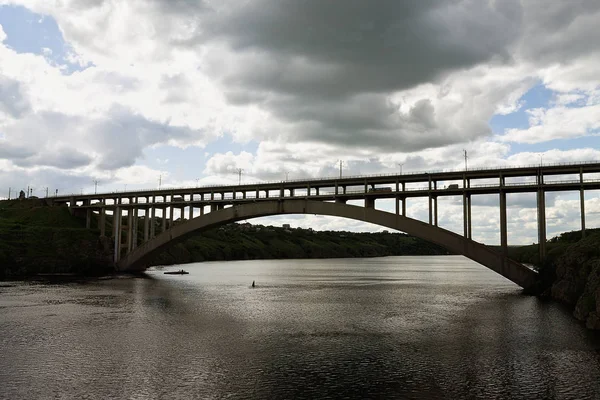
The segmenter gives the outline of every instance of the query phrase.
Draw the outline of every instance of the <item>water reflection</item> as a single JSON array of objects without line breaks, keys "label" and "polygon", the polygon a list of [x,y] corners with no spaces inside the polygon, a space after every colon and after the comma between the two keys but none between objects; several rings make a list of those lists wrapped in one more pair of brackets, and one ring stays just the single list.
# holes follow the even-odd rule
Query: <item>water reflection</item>
[{"label": "water reflection", "polygon": [[[392,257],[380,259],[350,260],[262,261],[187,265],[190,275],[169,277],[158,270],[149,272],[150,279],[116,279],[76,284],[20,284],[0,287],[0,385],[3,398],[269,398],[541,398],[600,398],[600,369],[597,337],[576,323],[565,308],[521,295],[517,287],[479,266],[459,257]],[[248,288],[253,279],[258,287]]]}]

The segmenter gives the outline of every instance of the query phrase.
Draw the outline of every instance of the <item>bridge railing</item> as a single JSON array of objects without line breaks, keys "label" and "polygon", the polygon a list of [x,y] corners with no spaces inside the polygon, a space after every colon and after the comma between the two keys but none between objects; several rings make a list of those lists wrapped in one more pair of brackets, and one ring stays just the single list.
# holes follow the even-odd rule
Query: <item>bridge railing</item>
[{"label": "bridge railing", "polygon": [[[281,198],[280,196],[252,195],[248,195],[245,197],[234,197],[231,195],[215,198],[214,200],[206,199],[201,199],[200,195],[196,195],[190,200],[186,200],[164,201],[164,199],[157,199],[153,202],[140,202],[135,204],[154,204],[158,203],[179,204],[186,204],[190,202],[201,201],[243,200],[264,199],[274,199]],[[347,190],[344,194],[354,194],[361,195],[395,193],[414,192],[418,191],[429,192],[429,186],[424,187],[408,188],[403,191],[379,192],[372,192],[361,190]],[[497,184],[482,184],[478,185],[473,185],[468,188],[461,187],[452,189],[441,187],[430,190],[433,192],[445,192],[449,190],[458,190],[478,188],[502,188]],[[562,180],[560,181],[545,182],[543,186],[571,184],[578,185],[582,182],[578,180]],[[503,187],[538,186],[537,182],[518,182],[503,185]],[[316,194],[307,195],[309,194],[303,194],[291,196],[289,195],[284,195],[283,198],[293,198],[316,197]],[[335,191],[320,192],[318,196],[336,196]],[[585,183],[600,183],[600,179],[583,181]],[[337,195],[344,195],[341,191]],[[131,203],[122,203],[125,204],[133,204]]]},{"label": "bridge railing", "polygon": [[[294,179],[257,181],[246,183],[242,185],[228,184],[213,184],[209,185],[170,187],[159,190],[166,192],[170,190],[204,190],[208,189],[241,186],[248,186],[265,184],[290,183],[306,182],[307,181],[318,182],[341,179],[359,179],[383,177],[406,176],[422,175],[444,173],[454,173],[480,171],[507,170],[534,168],[541,168],[580,165],[598,164],[600,161],[583,161],[579,162],[571,162],[538,164],[533,164],[513,166],[479,167],[463,169],[457,169],[418,171],[406,172],[401,174],[397,173],[387,173],[363,175],[349,175],[340,177],[336,176],[310,178],[310,177]],[[145,188],[131,191],[121,191],[117,190],[108,192],[99,192],[98,195],[107,195],[121,193],[130,193],[150,191],[158,191],[159,189],[153,188]],[[83,195],[80,193],[70,193],[68,194],[63,194],[59,197],[73,196],[77,197]],[[86,192],[85,196],[91,195]]]}]

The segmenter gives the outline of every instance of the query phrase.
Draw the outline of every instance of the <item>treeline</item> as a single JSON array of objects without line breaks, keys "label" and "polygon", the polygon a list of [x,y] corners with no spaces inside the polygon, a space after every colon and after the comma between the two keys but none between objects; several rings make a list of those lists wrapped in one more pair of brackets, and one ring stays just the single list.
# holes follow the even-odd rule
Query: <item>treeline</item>
[{"label": "treeline", "polygon": [[173,246],[155,259],[153,263],[163,265],[168,264],[207,261],[226,260],[263,259],[323,258],[366,257],[401,255],[435,255],[448,254],[446,249],[417,238],[400,233],[381,232],[377,233],[361,233],[338,231],[317,231],[299,228],[294,229],[278,227],[246,224],[232,224],[198,234],[182,243]]}]

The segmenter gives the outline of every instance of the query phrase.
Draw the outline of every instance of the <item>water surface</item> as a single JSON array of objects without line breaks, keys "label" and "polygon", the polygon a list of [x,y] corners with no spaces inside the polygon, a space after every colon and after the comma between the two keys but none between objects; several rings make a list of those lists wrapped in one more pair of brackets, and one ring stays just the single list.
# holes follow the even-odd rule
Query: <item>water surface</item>
[{"label": "water surface", "polygon": [[[5,282],[0,285],[0,399],[71,398],[105,399],[112,398],[291,399],[295,398],[524,399],[600,399],[600,343],[598,336],[582,327],[563,306],[522,295],[518,287],[483,267],[459,256],[395,257],[360,259],[212,262],[150,270],[146,279],[126,277],[69,283]],[[162,271],[183,268],[191,273],[183,276],[164,275]]]}]

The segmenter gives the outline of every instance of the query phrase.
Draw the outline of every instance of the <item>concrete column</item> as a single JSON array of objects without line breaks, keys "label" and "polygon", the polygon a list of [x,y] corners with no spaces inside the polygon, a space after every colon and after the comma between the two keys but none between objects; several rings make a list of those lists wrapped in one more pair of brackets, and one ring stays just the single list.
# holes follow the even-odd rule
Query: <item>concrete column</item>
[{"label": "concrete column", "polygon": [[205,205],[203,205],[205,204],[201,205],[200,210],[200,216],[203,216],[205,212],[204,207],[205,209]]},{"label": "concrete column", "polygon": [[149,214],[150,210],[147,208],[146,207],[144,214],[144,242],[147,242],[149,239],[149,221],[150,223]]},{"label": "concrete column", "polygon": [[318,187],[316,187],[316,195],[318,196],[321,194],[319,192],[320,188]]},{"label": "concrete column", "polygon": [[99,224],[100,234],[101,236],[105,236],[106,224],[106,209],[103,207],[102,207],[99,212]]},{"label": "concrete column", "polygon": [[133,245],[133,225],[134,221],[133,216],[133,211],[131,208],[128,210],[127,217],[127,249],[128,253],[132,251]]},{"label": "concrete column", "polygon": [[[500,239],[502,251],[506,257],[508,253],[507,226],[507,216],[506,197],[506,193],[502,190],[499,195],[500,197],[499,206],[500,204]],[[501,177],[501,186],[503,186],[503,180]]]},{"label": "concrete column", "polygon": [[580,191],[580,204],[581,224],[582,238],[585,238],[585,233],[586,228],[585,221],[585,204],[584,202],[585,200],[583,184],[584,181],[583,176],[583,169],[581,166],[580,171],[580,182],[581,186]]},{"label": "concrete column", "polygon": [[193,213],[194,207],[190,205],[189,207],[188,214],[188,219],[191,220],[193,219]]},{"label": "concrete column", "polygon": [[289,189],[290,193],[290,196],[293,197],[294,197],[294,189],[292,188]]},{"label": "concrete column", "polygon": [[346,194],[346,186],[342,186],[343,190],[343,194]]},{"label": "concrete column", "polygon": [[367,193],[368,191],[368,184],[366,180],[365,179],[364,186],[364,192]]},{"label": "concrete column", "polygon": [[397,189],[395,189],[397,193],[399,190],[399,180],[397,179],[395,183],[396,184],[395,187]]},{"label": "concrete column", "polygon": [[167,211],[167,207],[166,206],[162,208],[162,227],[161,232],[162,232],[166,231],[167,227],[167,220],[166,215]]},{"label": "concrete column", "polygon": [[258,198],[260,197],[260,192],[258,188],[257,187],[255,197]]},{"label": "concrete column", "polygon": [[270,190],[268,190],[264,191],[266,192],[266,198],[269,198],[269,194]]},{"label": "concrete column", "polygon": [[405,216],[406,216],[406,203],[407,199],[405,196],[402,200],[402,215]]},{"label": "concrete column", "polygon": [[434,225],[437,226],[438,226],[438,205],[437,196],[435,196],[433,197],[434,213]]},{"label": "concrete column", "polygon": [[169,208],[169,227],[170,229],[173,225],[174,221],[174,207],[172,204]]},{"label": "concrete column", "polygon": [[[468,215],[468,239],[472,239],[472,223],[471,204],[471,194],[467,195],[467,201],[468,207],[467,211]],[[469,181],[466,182],[469,184]]]},{"label": "concrete column", "polygon": [[280,196],[281,198],[285,197],[285,190],[283,186],[280,189]]},{"label": "concrete column", "polygon": [[337,197],[338,193],[338,184],[336,181],[335,186],[335,194]]},{"label": "concrete column", "polygon": [[464,237],[468,237],[469,232],[468,231],[468,215],[467,208],[468,210],[467,201],[467,197],[465,193],[463,191],[463,217],[464,233]]},{"label": "concrete column", "polygon": [[428,198],[428,202],[429,208],[428,206],[429,216],[429,224],[432,224],[433,222],[433,212],[432,214],[433,203],[432,205],[433,200],[431,194],[429,194]]},{"label": "concrete column", "polygon": [[86,229],[90,229],[91,227],[91,223],[92,211],[89,207],[86,211]]},{"label": "concrete column", "polygon": [[247,196],[245,189],[242,193],[242,198],[245,199],[246,199],[246,195]]},{"label": "concrete column", "polygon": [[365,208],[375,208],[375,198],[373,198],[365,197]]},{"label": "concrete column", "polygon": [[311,188],[309,184],[307,187],[307,196],[310,196],[311,194]]},{"label": "concrete column", "polygon": [[545,200],[545,193],[541,188],[537,193],[538,229],[539,251],[539,259],[541,264],[545,260],[546,254],[546,235]]},{"label": "concrete column", "polygon": [[584,190],[582,187],[580,190],[580,204],[581,222],[582,238],[585,238],[585,232],[586,228],[585,219],[585,215]]},{"label": "concrete column", "polygon": [[118,207],[116,207],[113,212],[113,226],[114,248],[114,255],[113,260],[115,264],[120,260],[121,248],[121,209]]},{"label": "concrete column", "polygon": [[210,196],[210,200],[214,200],[214,193],[215,192],[211,191]]},{"label": "concrete column", "polygon": [[155,218],[156,208],[153,206],[150,210],[150,222],[149,220],[150,226],[150,238],[154,238],[155,236]]},{"label": "concrete column", "polygon": [[[137,247],[138,233],[138,217],[139,211],[136,207],[133,211],[133,234],[132,241],[133,239],[132,245],[132,249],[134,249]],[[137,198],[136,200],[136,205],[137,203]]]},{"label": "concrete column", "polygon": [[399,197],[395,197],[395,209],[396,215],[399,215],[400,211],[400,205],[399,201],[400,201]]}]

